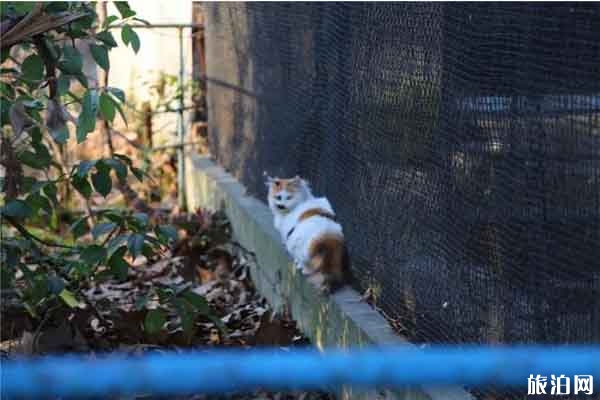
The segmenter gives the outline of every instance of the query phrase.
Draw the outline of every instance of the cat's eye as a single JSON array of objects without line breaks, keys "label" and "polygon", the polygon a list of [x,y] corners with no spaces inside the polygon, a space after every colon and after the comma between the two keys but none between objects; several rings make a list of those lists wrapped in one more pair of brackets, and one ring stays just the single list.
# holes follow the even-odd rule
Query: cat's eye
[{"label": "cat's eye", "polygon": [[277,195],[276,197],[275,195],[276,200],[282,200],[282,196],[281,195]]},{"label": "cat's eye", "polygon": [[291,194],[290,196],[289,194],[286,198],[286,200],[291,200],[292,198]]}]

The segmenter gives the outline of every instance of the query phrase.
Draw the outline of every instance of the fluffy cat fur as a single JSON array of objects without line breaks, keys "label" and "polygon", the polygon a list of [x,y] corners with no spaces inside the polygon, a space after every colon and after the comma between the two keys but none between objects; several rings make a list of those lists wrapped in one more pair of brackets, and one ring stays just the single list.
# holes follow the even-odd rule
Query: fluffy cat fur
[{"label": "fluffy cat fur", "polygon": [[268,198],[268,204],[274,216],[274,225],[279,232],[288,251],[294,259],[297,268],[302,270],[303,274],[310,275],[312,281],[321,287],[322,292],[329,293],[345,283],[348,269],[348,257],[341,225],[335,221],[335,214],[328,200],[324,197],[318,198],[314,197],[307,182],[297,176],[289,179],[275,178],[268,178],[267,185],[269,189]]}]

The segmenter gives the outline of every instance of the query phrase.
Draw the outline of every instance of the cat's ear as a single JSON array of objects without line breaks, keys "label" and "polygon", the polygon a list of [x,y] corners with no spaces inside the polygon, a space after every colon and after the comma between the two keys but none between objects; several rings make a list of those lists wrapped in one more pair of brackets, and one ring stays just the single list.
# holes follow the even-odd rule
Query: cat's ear
[{"label": "cat's ear", "polygon": [[307,180],[302,178],[298,175],[296,175],[293,179],[296,184],[303,187],[310,188],[309,182]]},{"label": "cat's ear", "polygon": [[266,178],[265,182],[265,186],[270,187],[276,180],[277,179],[267,175]]}]

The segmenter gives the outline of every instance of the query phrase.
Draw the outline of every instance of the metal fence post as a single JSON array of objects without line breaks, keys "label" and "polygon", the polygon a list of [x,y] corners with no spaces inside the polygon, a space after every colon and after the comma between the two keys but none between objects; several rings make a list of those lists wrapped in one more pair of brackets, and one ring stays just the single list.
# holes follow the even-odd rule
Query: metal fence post
[{"label": "metal fence post", "polygon": [[178,81],[179,91],[179,103],[177,127],[178,142],[179,146],[177,151],[178,157],[178,166],[177,170],[178,178],[178,205],[181,211],[187,210],[186,194],[185,191],[185,171],[184,148],[184,99],[184,62],[183,39],[183,28],[178,26],[179,46],[179,77]]}]

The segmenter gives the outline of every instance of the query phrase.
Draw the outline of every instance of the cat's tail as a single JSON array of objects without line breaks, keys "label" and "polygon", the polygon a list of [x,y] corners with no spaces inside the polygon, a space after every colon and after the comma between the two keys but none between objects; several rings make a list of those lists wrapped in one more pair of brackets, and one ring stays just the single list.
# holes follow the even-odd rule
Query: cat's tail
[{"label": "cat's tail", "polygon": [[315,239],[311,244],[309,252],[311,269],[316,273],[322,274],[323,278],[322,289],[327,292],[333,291],[347,283],[349,276],[349,260],[348,253],[343,236],[332,234],[325,234]]}]

